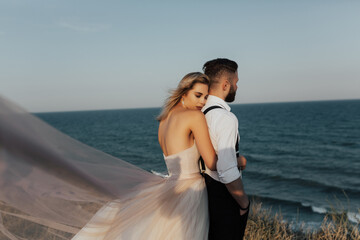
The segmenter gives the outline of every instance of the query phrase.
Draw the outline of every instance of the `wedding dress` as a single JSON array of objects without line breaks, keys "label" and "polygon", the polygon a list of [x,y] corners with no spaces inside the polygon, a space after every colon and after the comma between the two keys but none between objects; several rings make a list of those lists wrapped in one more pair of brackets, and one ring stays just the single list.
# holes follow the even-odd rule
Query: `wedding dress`
[{"label": "wedding dress", "polygon": [[208,225],[208,217],[207,198],[204,181],[202,177],[199,173],[197,162],[200,156],[195,144],[192,147],[175,154],[165,157],[165,161],[169,172],[169,177],[156,184],[147,187],[138,192],[131,194],[125,198],[110,202],[100,209],[90,221],[73,239],[76,240],[91,240],[110,239],[114,240],[129,239],[207,239]]},{"label": "wedding dress", "polygon": [[164,157],[170,175],[166,178],[155,175],[128,163],[83,144],[60,132],[18,106],[0,97],[0,239],[22,240],[38,239],[85,239],[89,240],[146,239],[207,239],[208,229],[208,218],[207,195],[204,181],[199,172],[197,161],[200,155],[195,145],[176,154]]}]

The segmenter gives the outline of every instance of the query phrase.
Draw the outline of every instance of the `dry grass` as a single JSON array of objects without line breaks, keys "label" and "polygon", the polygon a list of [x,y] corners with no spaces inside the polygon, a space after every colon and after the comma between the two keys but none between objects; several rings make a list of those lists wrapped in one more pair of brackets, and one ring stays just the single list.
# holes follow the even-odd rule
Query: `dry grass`
[{"label": "dry grass", "polygon": [[294,230],[289,223],[283,220],[282,216],[278,213],[274,216],[269,209],[262,209],[261,203],[253,202],[246,229],[245,238],[247,240],[273,240],[277,239],[286,240],[336,240],[360,240],[359,225],[360,223],[356,224],[352,224],[348,219],[345,211],[340,213],[333,211],[325,216],[321,226],[319,230],[309,230],[302,227],[298,230]]}]

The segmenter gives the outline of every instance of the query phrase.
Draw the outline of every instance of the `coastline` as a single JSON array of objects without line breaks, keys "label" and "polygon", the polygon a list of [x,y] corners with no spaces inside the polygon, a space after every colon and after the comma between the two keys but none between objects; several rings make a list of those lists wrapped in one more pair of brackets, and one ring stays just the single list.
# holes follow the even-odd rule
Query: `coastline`
[{"label": "coastline", "polygon": [[322,222],[321,226],[317,229],[313,229],[305,226],[305,223],[291,223],[284,221],[281,213],[277,211],[274,215],[270,209],[264,209],[261,202],[253,201],[246,230],[245,239],[258,240],[272,239],[295,240],[307,240],[352,239],[360,239],[360,220],[355,223],[350,222],[346,212],[333,209],[334,211],[327,212]]}]

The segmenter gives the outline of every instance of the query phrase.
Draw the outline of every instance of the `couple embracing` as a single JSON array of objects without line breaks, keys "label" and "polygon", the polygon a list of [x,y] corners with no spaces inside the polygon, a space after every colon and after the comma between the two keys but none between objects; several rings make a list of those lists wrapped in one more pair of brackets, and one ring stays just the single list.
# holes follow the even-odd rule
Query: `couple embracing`
[{"label": "couple embracing", "polygon": [[[98,211],[90,221],[73,239],[184,239],[188,240],[207,239],[242,239],[244,234],[249,211],[250,202],[244,190],[241,177],[241,170],[246,164],[246,159],[238,154],[238,121],[227,103],[234,101],[238,82],[237,64],[233,61],[226,59],[215,59],[205,63],[203,68],[204,74],[197,72],[187,74],[168,98],[158,119],[159,123],[158,138],[170,176],[152,185],[147,184],[144,188],[126,198],[111,202]],[[200,175],[199,164],[202,173]]]}]

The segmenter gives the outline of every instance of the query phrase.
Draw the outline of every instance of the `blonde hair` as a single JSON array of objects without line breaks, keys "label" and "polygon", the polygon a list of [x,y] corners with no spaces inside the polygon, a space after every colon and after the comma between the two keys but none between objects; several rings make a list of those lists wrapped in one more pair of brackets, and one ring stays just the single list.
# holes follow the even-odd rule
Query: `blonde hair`
[{"label": "blonde hair", "polygon": [[158,122],[166,118],[173,107],[179,103],[183,95],[193,88],[196,83],[206,84],[208,86],[210,85],[210,81],[207,75],[204,74],[199,72],[193,72],[184,76],[180,82],[179,83],[176,89],[170,91],[171,95],[167,98],[160,114],[157,118]]}]

